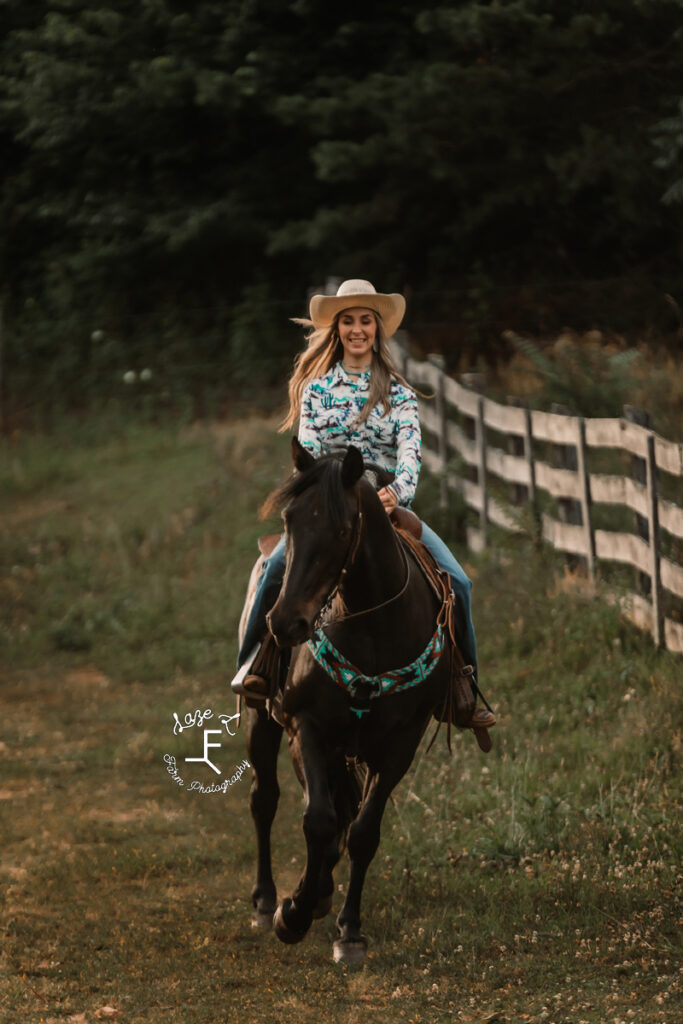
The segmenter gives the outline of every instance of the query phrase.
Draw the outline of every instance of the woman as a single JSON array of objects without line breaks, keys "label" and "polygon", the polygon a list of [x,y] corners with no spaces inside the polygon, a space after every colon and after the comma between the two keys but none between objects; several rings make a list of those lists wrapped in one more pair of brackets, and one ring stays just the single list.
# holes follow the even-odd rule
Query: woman
[{"label": "woman", "polygon": [[[386,341],[398,329],[405,311],[405,300],[400,294],[378,294],[370,281],[348,280],[339,287],[336,296],[313,295],[310,305],[310,320],[296,320],[309,329],[307,348],[298,356],[289,384],[289,410],[281,430],[288,430],[299,420],[299,440],[314,456],[351,444],[359,448],[366,462],[373,463],[393,473],[393,482],[377,493],[388,515],[399,505],[408,506],[414,497],[421,461],[421,441],[417,401],[415,393],[392,365]],[[232,684],[233,691],[263,698],[268,691],[266,644],[261,658],[257,657],[266,631],[265,616],[277,598],[284,574],[285,542],[283,537],[267,560],[259,580],[254,603],[237,662],[241,668]],[[471,583],[444,542],[423,522],[421,538],[442,569],[449,573],[458,601],[460,647],[466,663],[476,666],[476,644],[471,613]],[[485,730],[496,723],[492,712],[476,708],[469,727]]]}]

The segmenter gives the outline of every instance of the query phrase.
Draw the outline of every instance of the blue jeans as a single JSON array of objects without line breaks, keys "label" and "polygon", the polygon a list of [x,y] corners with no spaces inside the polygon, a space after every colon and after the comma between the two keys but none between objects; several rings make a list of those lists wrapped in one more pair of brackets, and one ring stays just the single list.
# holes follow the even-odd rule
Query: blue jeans
[{"label": "blue jeans", "polygon": [[456,596],[455,615],[457,638],[465,663],[477,667],[477,651],[475,633],[472,619],[471,600],[472,583],[450,550],[441,539],[427,524],[423,522],[421,539],[441,568],[448,572]]},{"label": "blue jeans", "polygon": [[269,557],[265,559],[261,573],[257,583],[254,601],[247,624],[244,637],[238,655],[238,669],[246,661],[253,648],[262,641],[266,633],[266,627],[265,616],[275,603],[279,594],[284,576],[285,564],[285,538],[284,533]]},{"label": "blue jeans", "polygon": [[[456,626],[461,650],[466,664],[477,664],[476,642],[471,611],[471,582],[447,546],[429,526],[423,522],[421,539],[441,568],[449,573],[456,596]],[[264,564],[257,586],[254,602],[238,657],[238,668],[242,665],[255,646],[262,641],[266,631],[265,616],[273,606],[279,594],[284,574],[285,562],[285,541],[284,534]]]}]

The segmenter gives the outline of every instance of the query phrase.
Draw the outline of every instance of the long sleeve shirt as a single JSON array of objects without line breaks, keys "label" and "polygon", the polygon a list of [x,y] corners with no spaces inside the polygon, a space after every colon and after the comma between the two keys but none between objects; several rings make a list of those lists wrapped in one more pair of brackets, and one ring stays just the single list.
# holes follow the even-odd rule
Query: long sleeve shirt
[{"label": "long sleeve shirt", "polygon": [[383,403],[378,404],[363,423],[356,422],[367,400],[370,382],[370,369],[358,376],[350,376],[338,362],[326,375],[309,382],[303,393],[299,425],[299,440],[315,457],[336,448],[353,444],[360,450],[366,462],[375,464],[393,474],[392,486],[400,505],[408,505],[414,497],[421,463],[421,437],[416,393],[392,378],[389,399],[391,408],[385,415]]}]

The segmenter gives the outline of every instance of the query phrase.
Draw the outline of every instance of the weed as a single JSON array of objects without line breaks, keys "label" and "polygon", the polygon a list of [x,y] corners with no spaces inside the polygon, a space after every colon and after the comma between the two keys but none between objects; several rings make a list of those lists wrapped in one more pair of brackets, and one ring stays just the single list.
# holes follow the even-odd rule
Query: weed
[{"label": "weed", "polygon": [[[94,1018],[113,1005],[120,1021],[169,1022],[215,1022],[400,1021],[644,1021],[671,1024],[678,1019],[676,961],[680,907],[680,661],[660,651],[550,555],[522,536],[476,558],[455,547],[472,579],[483,688],[499,714],[492,753],[484,759],[469,733],[454,732],[452,758],[440,739],[427,755],[430,731],[386,811],[381,844],[369,872],[362,910],[371,953],[361,973],[331,964],[332,919],[316,923],[302,946],[284,947],[271,935],[253,934],[249,922],[255,851],[246,777],[222,795],[184,793],[166,771],[165,753],[182,763],[197,753],[194,733],[173,734],[173,716],[198,708],[232,711],[227,685],[236,651],[236,625],[259,531],[254,512],[272,485],[288,471],[287,441],[273,433],[273,420],[212,427],[138,425],[111,437],[96,424],[65,427],[64,473],[38,438],[11,442],[21,475],[3,468],[4,493],[12,502],[0,530],[3,570],[0,591],[9,612],[1,630],[3,734],[0,750],[0,795],[5,810],[0,858],[4,895],[0,1001],[7,1022]],[[280,759],[281,798],[273,836],[274,867],[280,895],[291,893],[305,864],[301,793],[285,751]],[[225,767],[246,756],[242,733],[225,741]],[[425,487],[420,512],[432,523],[439,491]],[[345,887],[349,867],[344,860],[336,871],[336,885]]]}]

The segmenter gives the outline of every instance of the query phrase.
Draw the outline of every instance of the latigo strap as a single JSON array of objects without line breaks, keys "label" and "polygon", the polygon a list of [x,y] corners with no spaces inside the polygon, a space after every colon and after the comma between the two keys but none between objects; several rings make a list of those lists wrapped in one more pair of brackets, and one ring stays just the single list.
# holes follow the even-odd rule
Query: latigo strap
[{"label": "latigo strap", "polygon": [[406,547],[410,550],[441,605],[437,618],[437,624],[443,628],[449,650],[451,683],[447,690],[443,706],[433,714],[438,720],[464,728],[470,724],[476,703],[476,692],[474,684],[474,668],[470,665],[466,665],[456,639],[455,610],[455,597],[449,575],[441,569],[425,545],[400,527],[394,526]]}]

